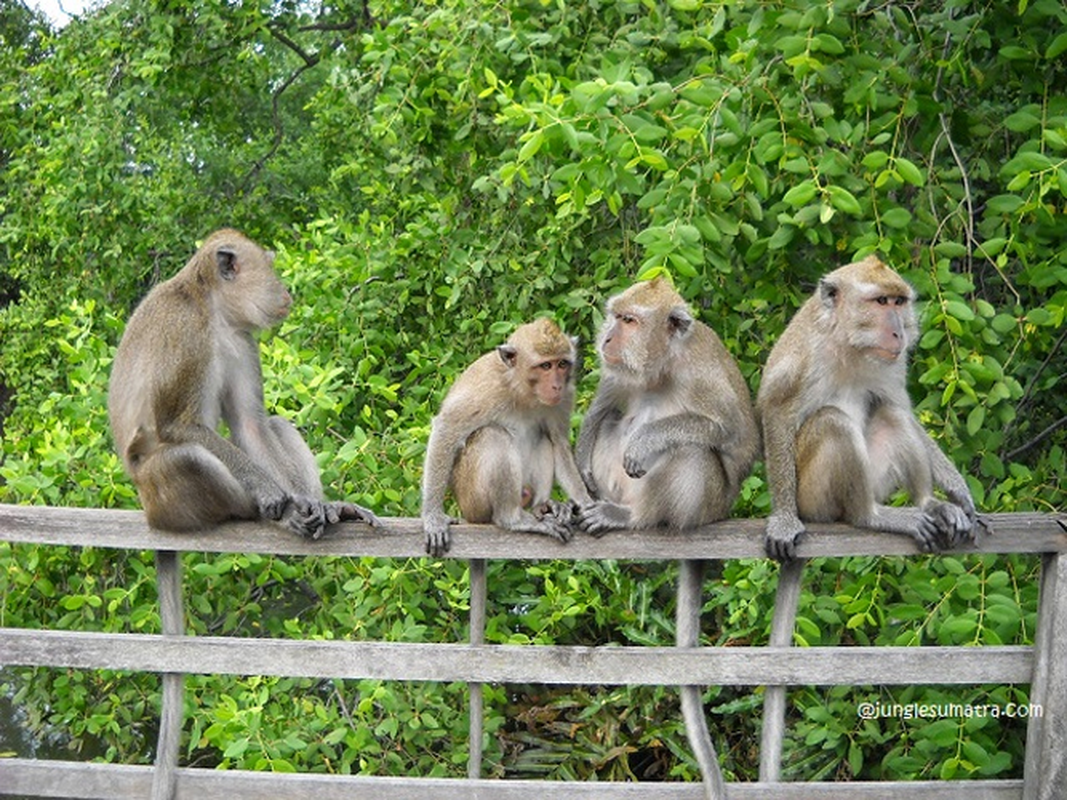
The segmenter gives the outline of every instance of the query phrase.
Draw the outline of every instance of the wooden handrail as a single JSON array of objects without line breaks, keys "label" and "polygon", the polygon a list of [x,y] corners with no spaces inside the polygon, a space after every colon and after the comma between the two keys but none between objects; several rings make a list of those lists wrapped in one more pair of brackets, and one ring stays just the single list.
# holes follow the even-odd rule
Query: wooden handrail
[{"label": "wooden handrail", "polygon": [[[139,511],[0,505],[0,542],[156,550],[163,633],[155,635],[0,628],[0,664],[156,672],[163,675],[163,707],[156,768],[0,758],[0,788],[45,797],[237,800],[264,796],[300,798],[378,798],[383,794],[439,800],[477,796],[540,800],[546,790],[540,782],[481,780],[482,684],[488,682],[656,685],[767,685],[759,783],[725,785],[726,797],[768,800],[866,798],[935,800],[1053,800],[1067,782],[1067,638],[1067,556],[1067,516],[1060,514],[992,514],[984,518],[994,532],[955,554],[1041,553],[1044,558],[1037,638],[1033,646],[963,647],[790,647],[804,560],[780,571],[771,642],[767,647],[693,647],[698,619],[679,620],[680,639],[677,647],[485,645],[485,559],[565,559],[680,560],[683,591],[699,596],[698,561],[763,557],[763,520],[729,520],[690,531],[621,532],[598,539],[580,535],[566,546],[545,537],[511,533],[483,525],[455,524],[449,557],[470,561],[471,611],[469,643],[437,644],[186,636],[178,553],[189,551],[319,556],[424,557],[421,521],[413,518],[386,519],[380,529],[349,523],[331,526],[320,541],[301,540],[274,524],[232,523],[198,534],[164,533],[150,529]],[[470,687],[470,760],[467,780],[290,775],[216,772],[177,767],[184,673],[254,674],[302,677],[467,682]],[[1031,700],[1045,712],[1029,721],[1024,780],[861,784],[779,783],[787,685],[906,685],[928,684],[1032,683]],[[802,560],[824,556],[919,556],[911,539],[835,525],[812,525],[797,549]],[[694,784],[615,784],[567,786],[567,796],[617,798],[701,798],[706,789]],[[699,719],[689,727],[690,738],[709,735]]]}]

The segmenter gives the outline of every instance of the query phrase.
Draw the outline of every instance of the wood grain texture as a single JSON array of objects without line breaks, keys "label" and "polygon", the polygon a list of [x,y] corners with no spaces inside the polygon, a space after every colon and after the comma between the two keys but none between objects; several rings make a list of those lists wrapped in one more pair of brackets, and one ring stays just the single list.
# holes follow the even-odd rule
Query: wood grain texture
[{"label": "wood grain texture", "polygon": [[[543,800],[557,796],[578,800],[703,800],[703,787],[692,783],[555,782],[528,780],[477,780],[264,773],[182,768],[178,770],[178,800],[364,800],[516,800]],[[1022,780],[987,781],[863,783],[727,783],[727,800],[962,800],[1022,800]],[[51,798],[78,797],[105,800],[144,800],[152,783],[151,767],[0,758],[0,786],[6,792]]]},{"label": "wood grain texture", "polygon": [[[349,522],[331,525],[320,540],[304,540],[279,526],[268,523],[233,522],[205,532],[178,534],[151,530],[140,511],[69,508],[0,504],[0,540],[60,545],[86,545],[132,549],[220,552],[253,552],[286,555],[333,555],[387,557],[425,557],[425,544],[419,518],[387,518],[380,529]],[[453,543],[447,558],[526,559],[632,559],[637,560],[763,558],[764,519],[731,519],[688,531],[614,532],[598,539],[581,533],[565,545],[543,536],[504,531],[488,525],[457,524],[452,527]],[[1067,514],[1014,513],[985,515],[995,533],[982,536],[976,545],[959,548],[958,553],[1038,553],[1067,551]],[[911,538],[835,525],[810,525],[798,548],[799,557],[874,555],[922,555]]]}]

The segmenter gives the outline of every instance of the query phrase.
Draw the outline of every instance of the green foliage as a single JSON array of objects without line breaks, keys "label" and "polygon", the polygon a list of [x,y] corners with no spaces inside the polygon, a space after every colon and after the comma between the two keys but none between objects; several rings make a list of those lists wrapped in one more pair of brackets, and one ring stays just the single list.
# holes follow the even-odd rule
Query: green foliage
[{"label": "green foliage", "polygon": [[[277,266],[297,299],[289,319],[262,340],[267,407],[294,420],[319,456],[326,490],[392,515],[415,515],[428,423],[449,382],[474,358],[531,316],[548,312],[585,343],[579,412],[597,383],[592,342],[605,297],[638,277],[666,271],[735,356],[753,390],[770,347],[823,271],[872,252],[905,272],[926,301],[910,386],[921,420],[965,473],[984,511],[1053,510],[1065,505],[1064,315],[1067,298],[1067,99],[1067,10],[1056,0],[1015,3],[702,2],[338,2],[310,13],[308,4],[113,1],[56,32],[16,3],[0,13],[0,65],[11,78],[0,91],[0,501],[136,508],[136,496],[112,450],[105,414],[109,365],[128,312],[151,285],[173,273],[210,229],[233,224],[278,252]],[[191,762],[262,769],[441,775],[464,774],[467,705],[463,686],[202,676],[189,681],[185,757]],[[190,625],[197,634],[443,641],[463,641],[469,592],[464,565],[426,560],[280,559],[257,555],[185,556]],[[1037,572],[1028,558],[837,559],[810,566],[795,644],[1013,644],[1032,640]],[[1023,719],[860,719],[859,703],[1025,703],[1025,687],[937,687],[798,689],[791,693],[788,769],[794,779],[1017,776]],[[672,689],[487,687],[487,769],[492,775],[664,779],[695,778]],[[667,644],[673,641],[673,566],[664,564],[503,562],[490,565],[489,642]],[[156,632],[154,573],[148,555],[0,544],[0,625]],[[134,763],[152,757],[156,678],[72,671],[8,670],[1,678],[35,731],[65,737],[72,749]],[[709,578],[704,620],[707,644],[764,644],[777,570],[761,560],[722,563]],[[760,692],[724,686],[707,691],[708,709],[729,776],[752,779]],[[770,505],[761,469],[746,481],[736,514],[763,517]]]}]

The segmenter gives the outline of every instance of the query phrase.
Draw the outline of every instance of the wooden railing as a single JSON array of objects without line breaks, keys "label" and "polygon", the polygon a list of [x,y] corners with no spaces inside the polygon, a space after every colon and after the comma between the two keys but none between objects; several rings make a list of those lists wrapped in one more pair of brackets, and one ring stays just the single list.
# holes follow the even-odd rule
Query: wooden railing
[{"label": "wooden railing", "polygon": [[[597,540],[581,535],[565,547],[544,537],[507,533],[488,526],[456,525],[450,557],[471,561],[470,642],[449,644],[223,638],[186,635],[178,553],[189,551],[388,557],[423,557],[423,537],[418,519],[389,519],[380,530],[352,524],[335,525],[321,541],[304,541],[275,526],[237,522],[200,534],[167,534],[149,529],[141,512],[0,505],[0,541],[156,551],[163,634],[118,634],[0,628],[0,664],[155,672],[164,675],[160,734],[155,767],[10,758],[0,760],[0,793],[46,797],[226,800],[366,798],[539,800],[564,785],[533,780],[481,779],[481,684],[496,682],[566,684],[766,686],[759,783],[727,783],[727,798],[787,799],[1050,800],[1067,797],[1067,556],[1067,515],[1009,514],[988,516],[994,532],[960,552],[1043,554],[1038,626],[1034,646],[967,647],[790,647],[805,559],[818,556],[917,554],[909,539],[837,526],[812,526],[798,549],[802,560],[781,571],[770,644],[765,647],[605,647],[488,645],[484,643],[486,559],[614,559],[698,561],[762,557],[763,520],[729,520],[689,532],[617,533]],[[263,773],[182,768],[177,766],[182,717],[183,675],[187,673],[466,682],[471,686],[469,778],[444,779]],[[1030,700],[1043,714],[1029,719],[1023,779],[946,782],[780,783],[786,687],[801,685],[909,685],[922,684],[1031,684]],[[697,783],[608,783],[566,783],[567,798],[703,798],[705,790]]]}]

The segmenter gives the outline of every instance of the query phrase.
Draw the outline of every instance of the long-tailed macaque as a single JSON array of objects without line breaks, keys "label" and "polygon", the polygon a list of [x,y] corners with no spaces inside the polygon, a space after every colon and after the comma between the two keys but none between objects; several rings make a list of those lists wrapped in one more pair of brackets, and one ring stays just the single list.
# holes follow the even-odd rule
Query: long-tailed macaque
[{"label": "long-tailed macaque", "polygon": [[[761,419],[772,508],[766,531],[767,554],[782,561],[796,557],[796,541],[804,531],[804,522],[844,521],[856,526],[912,536],[923,551],[934,551],[975,538],[976,508],[964,478],[921,427],[913,414],[905,383],[907,353],[917,333],[913,288],[874,255],[825,274],[813,296],[804,303],[772,350],[763,375],[757,403]],[[891,507],[881,504],[900,487],[907,490],[914,507]],[[948,502],[934,498],[934,485],[945,491]]]},{"label": "long-tailed macaque", "polygon": [[[282,417],[265,415],[259,347],[252,334],[286,318],[292,298],[273,270],[273,256],[235,230],[223,229],[211,235],[180,272],[151,291],[131,316],[114,359],[109,388],[109,418],[117,449],[138,490],[150,526],[177,531],[198,530],[228,520],[278,520],[298,535],[317,539],[326,524],[348,519],[379,523],[371,512],[353,504],[324,501],[316,460],[295,427]],[[230,440],[218,433],[220,419],[228,424]]]},{"label": "long-tailed macaque", "polygon": [[[758,430],[747,386],[736,364],[713,330],[695,319],[683,299],[663,277],[636,284],[608,301],[606,317],[598,342],[602,376],[595,396],[581,426],[577,447],[577,465],[594,501],[579,508],[579,526],[596,537],[615,529],[638,529],[665,526],[683,530],[727,517],[760,449]],[[722,800],[726,793],[705,718],[700,686],[680,686],[682,710],[688,737],[702,771],[707,800]],[[677,617],[677,642],[680,647],[698,646],[702,600],[702,562],[682,562]]]},{"label": "long-tailed macaque", "polygon": [[549,535],[565,543],[571,537],[572,504],[549,499],[557,480],[572,501],[585,504],[590,500],[576,468],[569,442],[570,417],[574,402],[575,343],[551,320],[542,318],[519,327],[504,344],[479,358],[461,374],[449,390],[433,423],[424,461],[421,515],[428,553],[438,557],[450,548],[450,519],[443,510],[447,488],[451,488],[463,518],[472,523],[492,523],[505,529]]},{"label": "long-tailed macaque", "polygon": [[684,300],[663,277],[637,284],[608,301],[606,319],[598,341],[602,375],[594,400],[581,425],[576,454],[579,470],[594,501],[581,508],[579,525],[595,536],[618,529],[666,526],[683,530],[727,517],[759,451],[758,431],[748,389],[737,366],[713,330],[694,319]]}]

